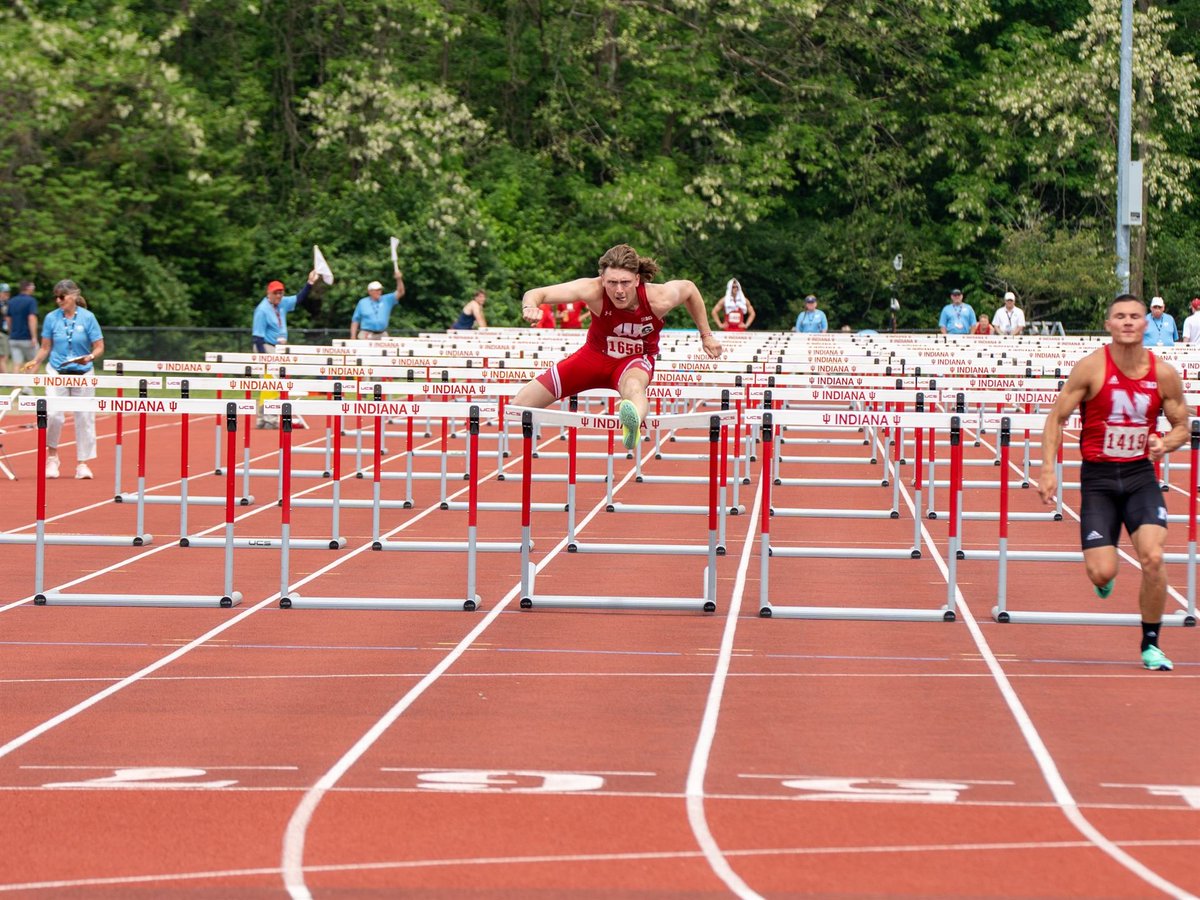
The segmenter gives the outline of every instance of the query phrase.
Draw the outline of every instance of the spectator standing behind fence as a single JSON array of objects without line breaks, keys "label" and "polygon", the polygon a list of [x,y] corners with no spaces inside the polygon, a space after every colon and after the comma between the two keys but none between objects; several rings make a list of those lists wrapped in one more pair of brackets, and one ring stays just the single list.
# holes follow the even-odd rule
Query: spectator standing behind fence
[{"label": "spectator standing behind fence", "polygon": [[590,319],[591,313],[584,302],[579,300],[557,305],[560,326],[565,329],[581,329],[586,321]]},{"label": "spectator standing behind fence", "polygon": [[1150,314],[1146,320],[1146,328],[1143,337],[1143,346],[1158,347],[1170,347],[1179,339],[1179,333],[1174,319],[1170,314],[1165,312],[1165,303],[1162,297],[1157,296],[1152,298],[1150,305]]},{"label": "spectator standing behind fence", "polygon": [[10,320],[8,307],[11,290],[7,283],[0,283],[0,374],[7,373],[10,350],[9,334]]},{"label": "spectator standing behind fence", "polygon": [[1016,296],[1012,291],[1006,291],[1003,298],[1003,306],[997,309],[992,318],[993,326],[997,333],[1003,335],[1013,336],[1022,334],[1026,324],[1023,311],[1015,306]]},{"label": "spectator standing behind fence", "polygon": [[[93,364],[104,352],[103,335],[95,315],[86,308],[87,303],[76,283],[66,278],[54,286],[54,298],[58,308],[46,316],[43,324],[41,346],[33,358],[22,366],[22,372],[34,372],[44,360],[49,359],[47,371],[53,374],[81,375],[93,372]],[[95,411],[74,412],[77,467],[75,475],[76,479],[91,479],[93,474],[86,462],[96,457]],[[46,479],[58,478],[60,470],[58,447],[64,423],[64,412],[51,410],[47,424],[47,444]],[[91,387],[69,387],[47,386],[46,391],[49,397],[94,397],[95,389]]]},{"label": "spectator standing behind fence", "polygon": [[942,334],[967,334],[971,332],[977,321],[976,314],[971,306],[963,302],[963,293],[961,289],[955,288],[950,293],[950,303],[944,306],[939,318],[939,329]]},{"label": "spectator standing behind fence", "polygon": [[[30,281],[21,281],[19,288],[19,293],[9,299],[5,323],[9,338],[9,345],[14,371],[20,371],[25,363],[34,358],[37,351],[35,337],[38,333],[38,311],[37,302],[33,294],[36,285]],[[31,388],[24,388],[23,393],[32,394]]]},{"label": "spectator standing behind fence", "polygon": [[456,330],[469,330],[473,327],[486,328],[487,324],[484,309],[487,298],[486,292],[481,289],[476,291],[471,301],[464,305],[458,318],[450,327]]},{"label": "spectator standing behind fence", "polygon": [[825,313],[817,308],[817,298],[811,294],[804,299],[804,310],[798,315],[794,329],[798,333],[825,333],[828,329],[828,323]]},{"label": "spectator standing behind fence", "polygon": [[387,332],[391,311],[405,294],[405,287],[401,273],[397,269],[394,273],[396,287],[395,291],[384,294],[382,283],[372,280],[367,286],[367,295],[359,300],[352,315],[350,330],[350,338],[371,340],[389,337]]},{"label": "spectator standing behind fence", "polygon": [[1192,313],[1185,319],[1182,334],[1182,340],[1184,344],[1195,345],[1200,344],[1200,297],[1194,297],[1191,302],[1190,308]]},{"label": "spectator standing behind fence", "polygon": [[738,280],[731,278],[727,283],[725,294],[715,302],[710,313],[712,319],[719,329],[727,331],[743,331],[750,327],[756,315]]}]

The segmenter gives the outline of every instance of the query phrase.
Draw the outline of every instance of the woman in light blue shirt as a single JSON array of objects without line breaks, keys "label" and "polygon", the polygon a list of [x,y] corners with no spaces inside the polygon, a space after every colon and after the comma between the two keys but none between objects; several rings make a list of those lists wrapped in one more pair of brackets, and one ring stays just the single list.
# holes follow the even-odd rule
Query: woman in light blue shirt
[{"label": "woman in light blue shirt", "polygon": [[827,331],[828,325],[825,313],[817,308],[817,298],[810,294],[805,299],[805,309],[798,315],[794,330],[800,333],[823,333]]},{"label": "woman in light blue shirt", "polygon": [[[76,283],[68,279],[56,283],[53,293],[57,308],[46,316],[43,322],[41,345],[34,358],[21,367],[23,372],[35,371],[42,362],[49,358],[48,373],[81,376],[93,372],[93,364],[104,352],[103,335],[95,315],[86,308],[86,301]],[[91,479],[93,474],[86,462],[96,457],[95,411],[74,412],[77,464],[75,478]],[[51,406],[47,424],[47,445],[46,478],[58,478],[60,465],[57,450],[64,423],[64,414]],[[95,387],[75,386],[46,386],[47,397],[95,397]]]}]

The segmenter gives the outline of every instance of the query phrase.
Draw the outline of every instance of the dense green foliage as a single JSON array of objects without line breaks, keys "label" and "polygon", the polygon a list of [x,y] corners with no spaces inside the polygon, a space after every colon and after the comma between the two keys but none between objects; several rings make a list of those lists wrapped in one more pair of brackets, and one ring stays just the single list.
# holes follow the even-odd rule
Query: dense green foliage
[{"label": "dense green foliage", "polygon": [[[338,278],[296,323],[340,327],[372,278],[391,283],[388,236],[398,236],[409,295],[392,319],[397,328],[445,327],[477,285],[490,291],[489,322],[515,325],[524,288],[590,274],[604,248],[623,241],[660,260],[665,278],[693,278],[711,305],[730,276],[740,277],[764,327],[790,328],[804,294],[816,292],[833,326],[881,326],[894,293],[901,298],[900,327],[932,327],[951,286],[962,286],[979,311],[992,311],[1002,290],[1016,289],[1028,314],[1092,328],[1112,292],[1119,0],[345,0],[16,0],[0,12],[0,44],[6,49],[0,151],[0,279],[15,281],[77,279],[106,324],[242,326],[270,278],[298,289],[318,243]],[[1200,110],[1200,1],[1138,2],[1135,41],[1135,156],[1146,160],[1147,220],[1134,288],[1165,295],[1177,314],[1200,288],[1197,146],[1190,124]]]}]

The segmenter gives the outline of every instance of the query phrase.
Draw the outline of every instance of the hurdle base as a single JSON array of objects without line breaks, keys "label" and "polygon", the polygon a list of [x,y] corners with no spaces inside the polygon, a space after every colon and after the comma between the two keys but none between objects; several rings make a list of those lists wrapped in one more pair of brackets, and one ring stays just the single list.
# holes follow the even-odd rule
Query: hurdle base
[{"label": "hurdle base", "polygon": [[[53,534],[43,536],[43,542],[47,545],[113,546],[129,546],[140,547],[152,544],[153,535],[145,534],[138,536],[83,534]],[[37,544],[36,534],[5,534],[0,536],[0,544]]]},{"label": "hurdle base", "polygon": [[482,607],[480,595],[475,595],[473,599],[453,598],[420,598],[304,597],[298,594],[291,594],[280,599],[279,606],[283,609],[322,609],[367,610],[430,611],[477,611]]},{"label": "hurdle base", "polygon": [[759,609],[760,618],[786,618],[824,620],[919,621],[926,622],[932,621],[953,622],[957,619],[956,612],[946,607],[935,609],[919,609],[903,608],[897,609],[864,607],[860,608],[808,606],[780,606],[768,602]]},{"label": "hurdle base", "polygon": [[892,510],[840,508],[836,509],[823,508],[772,507],[770,511],[771,517],[801,517],[824,518],[861,518],[882,519],[897,518],[897,512]]},{"label": "hurdle base", "polygon": [[789,558],[833,558],[856,559],[921,559],[921,551],[917,548],[902,549],[898,548],[844,548],[840,549],[823,547],[779,547],[771,546],[768,552],[770,557]]},{"label": "hurdle base", "polygon": [[[465,552],[470,550],[472,545],[467,541],[380,541],[372,543],[372,549],[391,551],[416,551],[435,552],[439,551],[454,552]],[[475,552],[519,552],[522,546],[520,542],[498,542],[476,541],[474,545]]]},{"label": "hurdle base", "polygon": [[[665,505],[643,504],[631,504],[616,502],[605,508],[607,512],[625,513],[675,514],[706,515],[711,511],[708,506],[690,505]],[[727,506],[724,511],[727,515],[738,515],[744,512],[744,506]]]},{"label": "hurdle base", "polygon": [[708,545],[691,545],[669,544],[648,545],[643,544],[601,543],[586,543],[574,542],[567,545],[568,552],[575,553],[599,553],[658,555],[695,555],[699,556],[708,555],[709,551]]},{"label": "hurdle base", "polygon": [[523,597],[520,602],[520,607],[527,610],[536,607],[554,608],[676,610],[715,613],[715,604],[705,598],[590,596],[556,595],[538,595],[534,597]]},{"label": "hurdle base", "polygon": [[[1004,624],[1053,624],[1137,626],[1141,621],[1140,615],[1135,613],[1078,613],[1014,610],[1010,609],[1001,610],[993,606],[992,615],[996,622]],[[1195,617],[1186,613],[1172,613],[1163,615],[1162,626],[1195,627],[1196,623]]]},{"label": "hurdle base", "polygon": [[[187,499],[188,505],[205,506],[224,506],[228,500],[225,496],[207,495],[189,495]],[[182,495],[169,495],[143,494],[142,503],[149,505],[181,505]],[[137,493],[125,493],[114,497],[115,502],[122,503],[135,503],[139,500]],[[247,495],[238,499],[241,505],[252,505],[255,497]]]},{"label": "hurdle base", "polygon": [[[348,544],[345,536],[327,539],[289,539],[288,546],[292,549],[326,549],[333,550],[342,549]],[[243,549],[282,549],[283,542],[281,538],[267,538],[235,538],[232,542],[234,548]],[[228,542],[222,537],[208,537],[186,536],[179,539],[179,546],[197,548],[224,548]]]},{"label": "hurdle base", "polygon": [[228,608],[240,604],[243,598],[241,592],[235,592],[231,595],[215,597],[211,595],[158,595],[91,593],[66,594],[54,591],[48,591],[34,598],[35,605],[80,606],[142,606],[165,607],[211,607]]}]

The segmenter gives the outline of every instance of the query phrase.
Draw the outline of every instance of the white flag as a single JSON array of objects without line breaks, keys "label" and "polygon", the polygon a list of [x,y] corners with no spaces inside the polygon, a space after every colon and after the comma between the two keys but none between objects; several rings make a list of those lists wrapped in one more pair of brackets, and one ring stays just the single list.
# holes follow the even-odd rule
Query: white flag
[{"label": "white flag", "polygon": [[318,246],[314,244],[313,249],[313,268],[327,285],[332,285],[334,282],[334,277],[332,271],[320,250]]},{"label": "white flag", "polygon": [[393,236],[394,237],[390,237],[390,248],[392,263],[393,261],[394,272],[399,272],[400,268],[398,262],[398,257],[397,250],[399,243],[399,239]]}]

